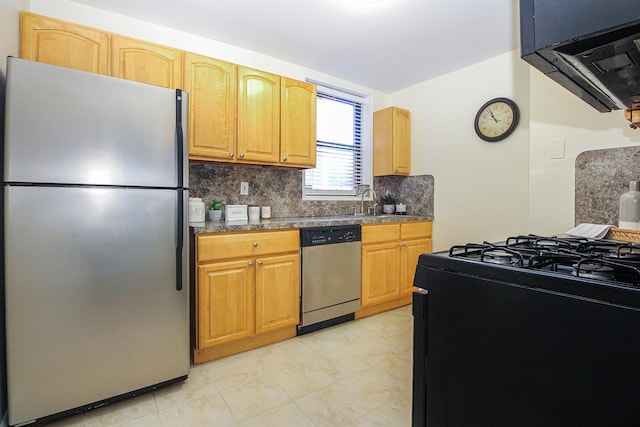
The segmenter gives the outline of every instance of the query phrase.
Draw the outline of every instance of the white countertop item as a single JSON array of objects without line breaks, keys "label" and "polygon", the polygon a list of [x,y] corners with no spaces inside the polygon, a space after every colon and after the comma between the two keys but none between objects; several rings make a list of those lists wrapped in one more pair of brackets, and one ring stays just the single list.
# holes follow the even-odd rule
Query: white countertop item
[{"label": "white countertop item", "polygon": [[601,239],[605,237],[610,229],[614,227],[614,225],[610,225],[592,224],[582,223],[567,232],[567,234],[573,236],[586,238]]}]

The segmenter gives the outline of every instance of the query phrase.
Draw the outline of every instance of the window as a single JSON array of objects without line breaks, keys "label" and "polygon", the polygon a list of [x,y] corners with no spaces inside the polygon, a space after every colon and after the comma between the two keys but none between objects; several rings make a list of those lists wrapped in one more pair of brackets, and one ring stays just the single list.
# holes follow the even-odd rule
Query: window
[{"label": "window", "polygon": [[370,149],[370,130],[371,116],[368,97],[318,85],[317,106],[317,146],[316,168],[305,170],[303,181],[303,198],[309,200],[350,200],[357,199],[356,189],[358,184],[371,184]]}]

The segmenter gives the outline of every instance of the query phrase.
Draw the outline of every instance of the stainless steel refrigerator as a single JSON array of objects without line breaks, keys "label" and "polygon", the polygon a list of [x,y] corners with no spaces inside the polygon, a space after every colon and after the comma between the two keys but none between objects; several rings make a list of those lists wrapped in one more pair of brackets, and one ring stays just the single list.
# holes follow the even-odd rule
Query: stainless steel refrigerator
[{"label": "stainless steel refrigerator", "polygon": [[181,126],[187,123],[187,96],[184,92],[8,57],[6,85],[4,160],[4,233],[8,408],[10,425],[66,415],[186,378],[190,369],[187,254],[188,171],[186,145]]}]

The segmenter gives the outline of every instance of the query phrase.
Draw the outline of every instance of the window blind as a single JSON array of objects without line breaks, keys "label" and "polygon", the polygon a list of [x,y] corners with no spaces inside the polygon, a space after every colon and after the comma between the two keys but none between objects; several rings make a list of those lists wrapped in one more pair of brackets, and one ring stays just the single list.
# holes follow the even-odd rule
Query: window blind
[{"label": "window blind", "polygon": [[363,103],[350,99],[322,92],[319,87],[317,98],[317,147],[316,168],[305,171],[305,193],[311,195],[354,195],[358,184],[362,182],[363,176],[362,130],[363,118]]}]

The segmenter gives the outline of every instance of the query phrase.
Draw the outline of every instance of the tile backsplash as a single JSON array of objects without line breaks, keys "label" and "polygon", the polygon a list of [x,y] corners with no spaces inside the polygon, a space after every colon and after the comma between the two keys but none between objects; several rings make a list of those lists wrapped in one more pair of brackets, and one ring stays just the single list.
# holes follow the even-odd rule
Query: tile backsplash
[{"label": "tile backsplash", "polygon": [[618,225],[619,201],[621,195],[628,190],[629,180],[640,180],[640,146],[635,146],[588,151],[578,154],[575,164],[575,224],[588,223]]},{"label": "tile backsplash", "polygon": [[[190,192],[198,197],[202,197],[206,203],[213,198],[217,198],[224,204],[241,204],[263,206],[271,206],[271,217],[295,217],[318,216],[351,215],[360,208],[360,201],[312,201],[302,200],[302,171],[265,167],[241,166],[190,162]],[[373,186],[378,199],[388,190],[396,195],[399,202],[407,205],[407,214],[433,217],[433,197],[434,180],[430,174],[406,177],[375,177]],[[249,182],[249,196],[240,195],[240,182]],[[371,206],[374,202],[365,202],[365,208]]]}]

